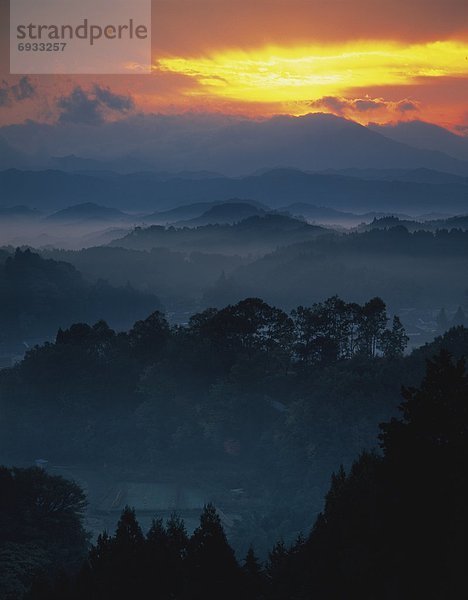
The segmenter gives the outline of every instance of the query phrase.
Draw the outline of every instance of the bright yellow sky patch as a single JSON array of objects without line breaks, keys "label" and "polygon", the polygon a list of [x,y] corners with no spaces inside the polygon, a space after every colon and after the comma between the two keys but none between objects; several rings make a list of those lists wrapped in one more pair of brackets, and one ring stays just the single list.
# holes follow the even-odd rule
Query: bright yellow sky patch
[{"label": "bright yellow sky patch", "polygon": [[343,47],[318,46],[314,47],[288,48],[271,47],[247,52],[235,51],[214,54],[208,57],[189,58],[175,57],[160,59],[155,68],[160,71],[180,74],[192,77],[198,82],[198,87],[185,93],[192,95],[210,95],[243,101],[266,102],[280,102],[313,100],[328,95],[343,94],[348,88],[364,88],[375,85],[403,85],[413,83],[419,77],[468,76],[468,45],[450,41],[408,46],[379,42],[357,43]]}]

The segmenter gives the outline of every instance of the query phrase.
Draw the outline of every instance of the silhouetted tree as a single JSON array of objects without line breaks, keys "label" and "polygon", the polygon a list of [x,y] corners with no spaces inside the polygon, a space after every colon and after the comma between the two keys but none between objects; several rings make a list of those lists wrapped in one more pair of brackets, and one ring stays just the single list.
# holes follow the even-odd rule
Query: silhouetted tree
[{"label": "silhouetted tree", "polygon": [[[365,453],[353,464],[348,474],[342,469],[333,477],[323,513],[318,518],[307,542],[292,561],[299,566],[300,597],[347,598],[374,599],[378,590],[379,597],[405,599],[420,597],[457,599],[464,596],[466,589],[465,574],[466,570],[465,535],[468,525],[468,381],[463,360],[456,362],[443,350],[436,358],[428,362],[426,375],[420,387],[403,389],[402,420],[394,419],[380,426],[383,456]],[[284,577],[284,571],[276,570],[272,585],[280,587],[285,579],[293,581],[298,577]],[[285,552],[276,551],[276,563],[285,565]]]},{"label": "silhouetted tree", "polygon": [[406,347],[409,340],[409,338],[406,334],[405,330],[398,316],[394,316],[391,330],[385,330],[381,336],[380,346],[385,357],[392,359],[403,356]]},{"label": "silhouetted tree", "polygon": [[[8,599],[12,593],[17,593],[19,598],[29,588],[35,575],[40,572],[50,575],[55,575],[64,569],[70,572],[79,567],[87,552],[88,536],[83,526],[84,511],[86,506],[86,499],[84,493],[78,485],[61,477],[49,475],[44,469],[34,467],[25,469],[0,467],[0,595]],[[48,583],[43,578],[43,587]]]},{"label": "silhouetted tree", "polygon": [[189,542],[187,558],[188,564],[189,588],[186,593],[186,597],[196,600],[226,598],[237,598],[240,592],[241,580],[241,573],[232,549],[229,545],[218,514],[213,504],[207,504],[200,517],[200,525],[194,532]]},{"label": "silhouetted tree", "polygon": [[169,326],[164,316],[161,312],[157,311],[144,320],[137,321],[128,333],[128,340],[132,350],[138,358],[146,362],[156,362],[162,355],[170,334]]},{"label": "silhouetted tree", "polygon": [[265,597],[266,589],[266,581],[264,572],[261,564],[254,551],[253,547],[250,546],[246,555],[242,569],[244,576],[244,590],[242,596],[250,600],[260,600]]},{"label": "silhouetted tree", "polygon": [[387,322],[386,308],[384,303],[381,298],[376,297],[367,302],[362,308],[360,312],[360,318],[358,340],[360,351],[366,356],[372,358],[375,356],[381,342],[382,336],[385,330]]}]

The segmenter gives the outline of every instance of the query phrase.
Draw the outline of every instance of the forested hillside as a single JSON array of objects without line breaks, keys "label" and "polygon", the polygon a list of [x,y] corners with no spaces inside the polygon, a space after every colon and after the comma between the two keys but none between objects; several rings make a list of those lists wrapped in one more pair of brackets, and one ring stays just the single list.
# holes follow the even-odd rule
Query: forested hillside
[{"label": "forested hillside", "polygon": [[[41,456],[55,464],[76,464],[109,469],[117,478],[123,469],[141,481],[151,480],[157,472],[172,479],[192,480],[203,487],[207,498],[222,498],[241,517],[228,532],[237,550],[244,551],[252,540],[262,554],[280,534],[289,539],[304,527],[312,511],[318,512],[330,473],[342,463],[349,465],[362,448],[374,448],[378,423],[396,413],[400,384],[417,384],[423,374],[424,356],[430,355],[441,342],[403,357],[407,338],[397,316],[389,323],[384,304],[378,297],[363,305],[349,304],[335,297],[313,307],[299,307],[289,315],[254,298],[220,310],[211,309],[192,317],[187,327],[170,327],[160,312],[136,323],[127,333],[116,333],[101,321],[92,326],[79,323],[57,333],[56,341],[29,351],[21,364],[0,372],[2,418],[0,455],[4,462],[20,464]],[[459,328],[446,337],[444,343],[458,354],[466,350],[466,330]],[[229,495],[228,490],[238,488],[244,490],[238,500]]]},{"label": "forested hillside", "polygon": [[[373,600],[376,588],[388,600],[409,600],[416,597],[457,599],[463,597],[465,589],[464,532],[467,525],[466,504],[468,500],[467,409],[468,378],[464,359],[455,359],[445,348],[427,363],[425,375],[420,386],[403,388],[399,416],[380,425],[380,452],[362,452],[347,471],[341,465],[332,476],[324,507],[310,530],[314,518],[308,491],[304,498],[309,526],[290,544],[279,538],[263,561],[259,559],[252,545],[237,557],[228,540],[215,505],[205,505],[197,528],[189,534],[183,520],[174,513],[166,522],[156,515],[148,531],[142,530],[133,508],[126,506],[113,534],[101,533],[84,561],[85,533],[82,526],[84,495],[76,485],[48,475],[41,469],[1,469],[2,487],[8,494],[1,499],[3,514],[12,520],[0,522],[0,551],[3,573],[0,586],[5,598],[20,598],[25,590],[29,600],[142,599],[157,596],[166,600],[204,600],[248,598],[252,600],[296,600],[356,597]],[[425,352],[435,351],[437,345],[467,351],[467,330],[456,329]],[[58,530],[67,536],[57,539]],[[21,553],[24,561],[15,559]]]},{"label": "forested hillside", "polygon": [[0,260],[0,293],[1,297],[0,326],[0,342],[7,346],[25,341],[29,343],[50,338],[60,326],[66,327],[77,321],[94,321],[104,317],[116,328],[126,328],[137,318],[162,306],[154,295],[135,290],[130,285],[114,287],[102,279],[92,282],[87,281],[73,266],[62,261],[46,260],[30,250],[18,250],[12,254],[4,252]]}]

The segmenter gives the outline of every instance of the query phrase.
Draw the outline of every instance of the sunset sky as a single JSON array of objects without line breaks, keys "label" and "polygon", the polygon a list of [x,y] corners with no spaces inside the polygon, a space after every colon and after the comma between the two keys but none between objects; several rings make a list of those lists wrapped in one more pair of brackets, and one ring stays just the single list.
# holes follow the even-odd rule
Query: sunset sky
[{"label": "sunset sky", "polygon": [[464,0],[162,0],[153,2],[153,63],[151,75],[115,76],[31,76],[26,80],[8,74],[8,2],[1,0],[0,125],[22,122],[27,119],[56,123],[66,102],[95,101],[96,84],[111,91],[121,102],[107,105],[106,119],[122,118],[132,112],[159,112],[172,114],[189,111],[235,114],[257,117],[285,114],[299,115],[311,112],[329,112],[363,123],[421,119],[460,131],[468,126],[468,3]]}]

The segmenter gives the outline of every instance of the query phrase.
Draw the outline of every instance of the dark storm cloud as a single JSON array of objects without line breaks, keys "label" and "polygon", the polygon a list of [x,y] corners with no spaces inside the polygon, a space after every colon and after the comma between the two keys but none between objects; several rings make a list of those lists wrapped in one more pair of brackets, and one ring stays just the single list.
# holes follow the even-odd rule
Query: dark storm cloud
[{"label": "dark storm cloud", "polygon": [[88,125],[99,125],[106,121],[106,115],[109,111],[123,114],[127,113],[134,108],[134,100],[129,96],[120,95],[113,93],[110,89],[96,85],[90,90],[85,90],[80,86],[75,87],[68,96],[62,96],[57,102],[57,106],[60,110],[59,123],[70,123]]},{"label": "dark storm cloud", "polygon": [[325,96],[310,103],[311,108],[326,111],[339,116],[351,115],[354,113],[362,113],[374,111],[386,110],[390,112],[395,112],[402,113],[419,110],[419,103],[405,98],[399,101],[387,101],[381,98],[350,98],[334,96]]},{"label": "dark storm cloud", "polygon": [[378,110],[387,107],[386,103],[380,100],[366,99],[359,99],[352,101],[352,106],[357,110],[361,112],[366,112],[370,110]]},{"label": "dark storm cloud", "polygon": [[404,101],[400,101],[397,105],[397,110],[402,113],[412,111],[417,111],[419,108],[418,104],[415,102],[407,100],[402,100]]},{"label": "dark storm cloud", "polygon": [[63,96],[58,100],[57,105],[61,112],[59,119],[59,123],[70,123],[92,125],[98,125],[102,123],[104,119],[100,109],[100,104],[98,100],[89,96],[79,85],[67,96]]},{"label": "dark storm cloud", "polygon": [[10,84],[4,80],[1,85],[0,90],[0,107],[11,106],[14,102],[18,102],[29,99],[34,97],[36,93],[36,89],[27,76],[23,76],[16,84]]},{"label": "dark storm cloud", "polygon": [[121,112],[126,112],[134,108],[134,100],[129,96],[121,95],[113,93],[109,88],[104,88],[96,85],[93,90],[96,99],[102,104],[108,107],[109,109]]}]

